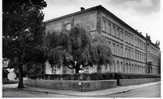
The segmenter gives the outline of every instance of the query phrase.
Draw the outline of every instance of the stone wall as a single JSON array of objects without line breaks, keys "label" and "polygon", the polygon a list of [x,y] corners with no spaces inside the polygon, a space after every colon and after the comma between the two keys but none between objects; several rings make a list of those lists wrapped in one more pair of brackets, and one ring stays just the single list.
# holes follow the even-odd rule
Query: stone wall
[{"label": "stone wall", "polygon": [[133,85],[146,83],[158,81],[160,81],[160,78],[144,78],[140,79],[121,79],[119,80],[119,84],[120,86]]},{"label": "stone wall", "polygon": [[38,80],[28,79],[24,80],[24,85],[26,86],[42,88],[52,89],[59,90],[71,90],[84,92],[89,91],[99,90],[111,88],[118,86],[116,85],[122,86],[133,85],[147,83],[151,82],[160,81],[160,78],[147,78],[143,79],[120,79],[119,81],[115,80],[90,80],[86,81],[72,80],[42,80],[36,79]]},{"label": "stone wall", "polygon": [[115,87],[117,86],[117,81],[115,80],[97,80],[99,81],[95,80],[87,81],[71,80],[38,80],[26,79],[28,80],[24,80],[25,87],[26,86],[37,87],[41,88],[45,88],[59,90],[68,90],[83,91],[83,92],[86,91],[90,91],[104,89]]}]

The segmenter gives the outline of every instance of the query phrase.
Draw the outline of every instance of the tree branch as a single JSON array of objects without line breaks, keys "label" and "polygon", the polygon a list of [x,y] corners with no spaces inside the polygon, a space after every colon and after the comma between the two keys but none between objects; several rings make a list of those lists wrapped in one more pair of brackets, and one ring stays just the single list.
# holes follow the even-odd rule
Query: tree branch
[{"label": "tree branch", "polygon": [[73,67],[69,67],[71,66],[69,65],[66,66],[70,69],[74,69],[74,65]]},{"label": "tree branch", "polygon": [[83,70],[83,68],[79,68],[79,70]]}]

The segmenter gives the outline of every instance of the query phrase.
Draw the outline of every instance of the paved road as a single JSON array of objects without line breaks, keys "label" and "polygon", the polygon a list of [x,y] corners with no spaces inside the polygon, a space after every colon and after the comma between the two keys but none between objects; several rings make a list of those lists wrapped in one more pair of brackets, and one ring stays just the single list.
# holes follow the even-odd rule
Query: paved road
[{"label": "paved road", "polygon": [[17,84],[6,84],[8,85],[3,85],[3,94],[2,92],[3,97],[11,98],[11,97],[15,98],[13,97],[17,98],[16,97],[20,98],[23,97],[21,98],[28,97],[26,98],[31,97],[73,97],[75,96],[70,96],[62,94],[54,93],[55,92],[51,93],[45,92],[36,91],[32,91],[23,89],[19,89],[17,88]]},{"label": "paved road", "polygon": [[[148,86],[139,87],[134,89],[132,89],[128,91],[121,92],[119,93],[109,94],[109,90],[111,89],[108,89],[108,91],[103,90],[99,91],[90,92],[83,93],[86,95],[80,95],[82,93],[80,92],[76,92],[79,93],[80,93],[80,94],[76,95],[70,94],[72,95],[68,94],[64,94],[64,92],[59,91],[61,92],[56,91],[52,93],[42,92],[38,91],[22,90],[16,88],[17,86],[16,84],[6,85],[3,86],[3,97],[79,97],[88,96],[85,94],[88,93],[87,94],[92,93],[97,95],[92,95],[91,97],[129,97],[127,98],[134,97],[142,97],[146,98],[151,97],[160,97],[161,92],[160,91],[161,83],[155,83],[157,84],[152,84]],[[105,95],[98,95],[99,94],[101,93],[99,92],[105,93]]]},{"label": "paved road", "polygon": [[76,96],[63,95],[65,94],[51,93],[44,92],[34,91],[22,90],[15,88],[10,89],[12,88],[6,88],[8,89],[3,89],[3,97],[12,98],[10,97],[15,98],[13,97],[17,98],[15,97],[19,98],[18,97],[20,98],[23,97],[21,98],[26,97],[74,97]]},{"label": "paved road", "polygon": [[146,98],[151,97],[149,98],[153,97],[158,98],[161,96],[161,83],[159,83],[154,85],[148,86],[147,86],[135,89],[127,91],[128,92],[122,92],[110,95],[106,95],[102,97],[129,97],[127,98],[134,97],[139,97]]}]

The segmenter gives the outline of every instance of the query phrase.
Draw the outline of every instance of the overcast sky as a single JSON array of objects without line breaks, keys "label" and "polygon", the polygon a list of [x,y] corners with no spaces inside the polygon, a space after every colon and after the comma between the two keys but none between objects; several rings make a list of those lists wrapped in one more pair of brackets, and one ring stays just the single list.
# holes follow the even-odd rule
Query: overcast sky
[{"label": "overcast sky", "polygon": [[72,13],[80,10],[80,6],[81,7],[89,8],[94,6],[101,5],[114,14],[128,24],[135,29],[136,29],[144,35],[147,33],[151,36],[152,41],[161,40],[161,38],[160,33],[161,35],[160,28],[160,0],[46,0],[47,3],[47,7],[44,9],[45,19],[46,20],[52,19],[57,17]]}]

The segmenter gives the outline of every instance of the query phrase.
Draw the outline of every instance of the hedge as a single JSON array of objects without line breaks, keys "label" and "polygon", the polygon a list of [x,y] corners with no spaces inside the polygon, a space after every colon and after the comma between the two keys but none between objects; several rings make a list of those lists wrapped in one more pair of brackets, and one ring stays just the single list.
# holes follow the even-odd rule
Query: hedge
[{"label": "hedge", "polygon": [[59,74],[47,74],[36,76],[29,76],[29,78],[36,79],[36,78],[40,79],[55,80],[103,80],[118,79],[130,79],[145,78],[160,78],[160,75],[145,74],[141,74],[125,73],[114,73],[111,72],[107,73],[98,73],[86,74],[88,73],[80,74],[61,74],[63,75]]}]

